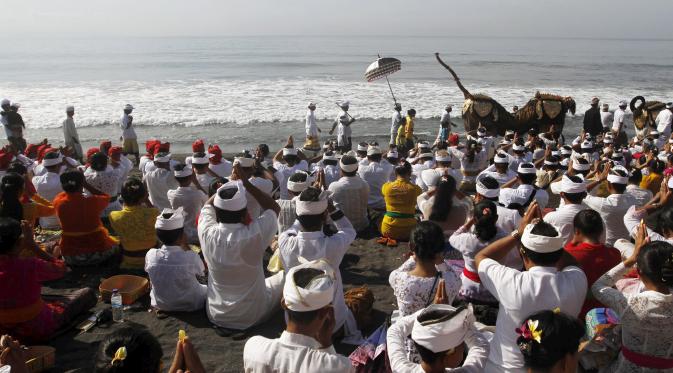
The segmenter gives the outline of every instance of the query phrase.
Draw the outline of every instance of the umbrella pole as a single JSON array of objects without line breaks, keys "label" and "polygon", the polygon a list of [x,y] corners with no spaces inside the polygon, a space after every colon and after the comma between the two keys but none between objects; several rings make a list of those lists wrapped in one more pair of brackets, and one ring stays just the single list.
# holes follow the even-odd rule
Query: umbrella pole
[{"label": "umbrella pole", "polygon": [[390,90],[390,92],[395,104],[397,103],[391,86],[388,79],[388,78],[387,74],[385,77]]}]

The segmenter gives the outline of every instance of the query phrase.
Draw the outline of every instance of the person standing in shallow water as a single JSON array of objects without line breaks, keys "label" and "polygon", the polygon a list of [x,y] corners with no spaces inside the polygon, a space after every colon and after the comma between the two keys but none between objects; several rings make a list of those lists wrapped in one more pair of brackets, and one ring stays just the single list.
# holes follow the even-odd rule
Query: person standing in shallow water
[{"label": "person standing in shallow water", "polygon": [[350,151],[352,148],[352,130],[349,126],[356,120],[348,113],[349,107],[349,101],[345,101],[339,105],[342,110],[336,118],[331,130],[328,134],[332,135],[336,127],[337,130],[337,145],[339,149],[344,153]]},{"label": "person standing in shallow water", "polygon": [[67,117],[63,122],[64,140],[67,147],[71,148],[76,156],[78,161],[82,162],[83,153],[81,145],[79,141],[79,137],[76,129],[73,117],[75,113],[74,106],[70,105],[66,107],[66,111]]}]

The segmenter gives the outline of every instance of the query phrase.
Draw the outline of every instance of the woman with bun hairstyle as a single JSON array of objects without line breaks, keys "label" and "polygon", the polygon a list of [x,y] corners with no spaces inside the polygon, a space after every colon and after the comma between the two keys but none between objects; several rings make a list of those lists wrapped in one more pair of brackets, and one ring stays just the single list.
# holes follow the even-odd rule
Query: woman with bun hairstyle
[{"label": "woman with bun hairstyle", "polygon": [[[597,300],[613,310],[620,316],[620,323],[622,330],[622,347],[620,353],[614,362],[603,371],[610,372],[673,372],[673,295],[671,291],[673,284],[673,245],[664,241],[650,241],[645,224],[641,222],[637,229],[635,248],[631,256],[620,263],[597,280],[592,287],[593,295]],[[630,271],[635,265],[644,290],[637,294],[628,296],[612,287]]]},{"label": "woman with bun hairstyle", "polygon": [[517,344],[523,356],[525,367],[529,373],[573,373],[577,371],[579,343],[585,332],[583,325],[578,319],[562,313],[558,309],[553,311],[547,310],[538,312],[529,316],[516,331],[518,335]]},{"label": "woman with bun hairstyle", "polygon": [[462,285],[461,289],[459,293],[461,297],[471,301],[494,303],[498,302],[481,283],[475,264],[475,257],[478,252],[491,243],[507,235],[508,234],[497,228],[496,224],[498,219],[497,207],[493,201],[487,200],[483,200],[475,205],[472,216],[467,223],[454,232],[449,239],[449,245],[461,253],[465,263],[465,266],[461,275]]}]

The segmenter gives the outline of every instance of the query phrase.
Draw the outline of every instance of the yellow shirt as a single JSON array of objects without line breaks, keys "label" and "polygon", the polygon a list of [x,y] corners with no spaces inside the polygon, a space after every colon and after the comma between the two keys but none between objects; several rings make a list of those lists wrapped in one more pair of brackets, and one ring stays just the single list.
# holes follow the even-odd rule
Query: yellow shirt
[{"label": "yellow shirt", "polygon": [[398,178],[394,181],[385,183],[382,187],[382,194],[386,203],[386,210],[389,212],[395,212],[403,214],[414,214],[416,205],[417,197],[422,193],[422,189],[418,186],[412,183],[407,180]]},{"label": "yellow shirt", "polygon": [[38,218],[43,217],[51,216],[55,214],[54,208],[50,202],[37,194],[34,194],[31,198],[30,202],[22,204],[23,210],[23,219],[29,222],[34,223]]},{"label": "yellow shirt", "polygon": [[[152,208],[141,206],[125,206],[121,211],[115,211],[111,212],[109,217],[110,223],[116,234],[119,238],[124,251],[143,251],[155,247],[157,242],[155,227],[155,223],[159,212],[156,208]],[[135,257],[123,256],[122,267],[144,267],[144,257]]]},{"label": "yellow shirt", "polygon": [[651,173],[643,176],[640,184],[640,188],[649,190],[655,195],[660,191],[661,185],[664,175],[660,174]]}]

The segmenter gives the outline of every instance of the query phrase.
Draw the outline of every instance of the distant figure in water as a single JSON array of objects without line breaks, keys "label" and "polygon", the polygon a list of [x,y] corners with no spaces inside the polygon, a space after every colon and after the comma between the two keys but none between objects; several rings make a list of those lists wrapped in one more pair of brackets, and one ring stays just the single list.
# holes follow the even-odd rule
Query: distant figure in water
[{"label": "distant figure in water", "polygon": [[332,135],[336,127],[337,131],[337,145],[340,150],[345,153],[352,149],[352,144],[351,137],[352,131],[350,126],[356,119],[348,114],[349,106],[349,101],[345,101],[339,105],[342,110],[336,118],[329,135]]}]

